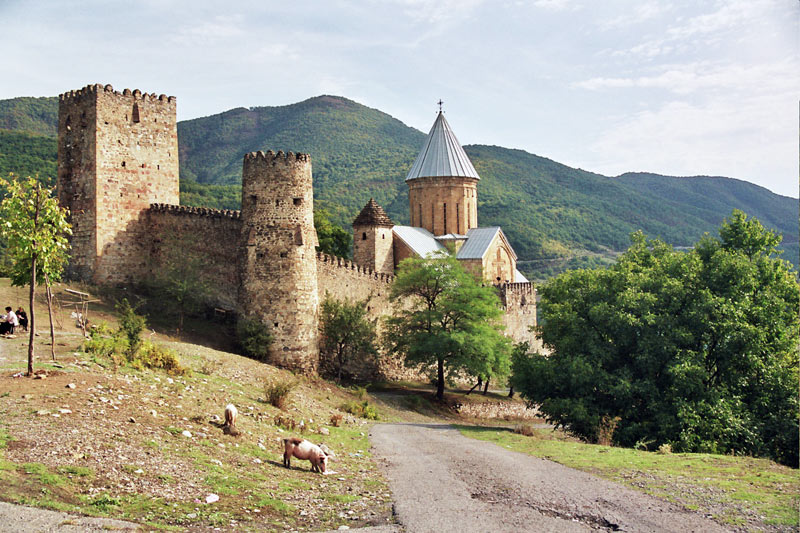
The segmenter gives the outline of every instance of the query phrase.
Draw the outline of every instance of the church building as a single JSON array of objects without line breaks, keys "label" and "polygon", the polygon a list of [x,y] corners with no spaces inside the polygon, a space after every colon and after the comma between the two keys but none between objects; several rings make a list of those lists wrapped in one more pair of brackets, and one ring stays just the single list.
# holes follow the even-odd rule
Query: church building
[{"label": "church building", "polygon": [[424,257],[439,250],[451,250],[467,269],[494,284],[523,283],[528,281],[516,267],[517,256],[500,227],[479,227],[477,209],[477,187],[480,177],[440,110],[422,148],[405,180],[409,188],[409,200],[410,226],[396,226],[381,207],[371,198],[353,222],[354,234],[354,262],[377,272],[391,274],[402,260],[414,256]]}]

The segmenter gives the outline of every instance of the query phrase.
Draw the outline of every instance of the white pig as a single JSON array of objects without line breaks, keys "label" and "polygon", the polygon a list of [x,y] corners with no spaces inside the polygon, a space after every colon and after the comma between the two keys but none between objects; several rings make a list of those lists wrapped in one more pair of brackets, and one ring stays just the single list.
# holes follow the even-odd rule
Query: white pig
[{"label": "white pig", "polygon": [[326,453],[318,446],[307,440],[295,437],[283,439],[285,449],[284,452],[284,466],[289,467],[292,456],[304,460],[309,460],[311,463],[311,471],[314,472],[326,473],[328,457]]}]

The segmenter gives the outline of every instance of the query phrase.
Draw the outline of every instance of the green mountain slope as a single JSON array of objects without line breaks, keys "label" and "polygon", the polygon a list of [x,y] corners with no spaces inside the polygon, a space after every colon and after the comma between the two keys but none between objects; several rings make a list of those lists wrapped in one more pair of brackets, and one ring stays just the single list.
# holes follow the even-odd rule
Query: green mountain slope
[{"label": "green mountain slope", "polygon": [[[727,178],[678,178],[648,174],[627,174],[614,178],[575,169],[527,152],[494,146],[477,145],[464,147],[482,177],[479,187],[479,223],[483,226],[502,225],[519,256],[521,270],[539,279],[563,269],[601,264],[628,246],[630,233],[641,228],[648,236],[661,238],[677,246],[690,246],[706,231],[712,232],[735,207],[759,218],[766,225],[783,233],[787,259],[798,265],[798,202],[752,184]],[[240,108],[178,124],[181,168],[181,203],[226,208],[239,208],[242,155],[255,150],[296,151],[312,153],[316,202],[330,211],[333,221],[346,228],[370,197],[375,197],[397,224],[408,223],[407,188],[403,180],[426,136],[384,113],[338,96],[320,96],[295,104],[277,107]],[[0,135],[0,154],[13,165],[54,169],[55,140],[6,132]],[[58,105],[54,99],[17,99],[0,102],[0,124],[11,124],[10,113],[17,124],[37,124],[54,135],[55,115],[40,110]],[[27,121],[19,117],[26,101],[41,112]]]},{"label": "green mountain slope", "polygon": [[19,131],[55,137],[57,133],[58,97],[20,97],[0,101],[0,129]]},{"label": "green mountain slope", "polygon": [[0,130],[0,175],[5,176],[11,172],[24,176],[39,174],[48,183],[55,183],[57,168],[56,160],[57,156],[57,145],[56,138],[15,131]]},{"label": "green mountain slope", "polygon": [[180,147],[181,177],[203,184],[240,184],[243,154],[264,149],[307,152],[312,155],[315,191],[315,198],[339,205],[337,221],[347,225],[371,196],[382,204],[397,223],[408,220],[406,210],[397,204],[405,189],[403,178],[424,139],[423,134],[386,114],[340,97],[321,96],[295,104],[279,107],[238,108],[221,114],[179,123],[178,130]]}]

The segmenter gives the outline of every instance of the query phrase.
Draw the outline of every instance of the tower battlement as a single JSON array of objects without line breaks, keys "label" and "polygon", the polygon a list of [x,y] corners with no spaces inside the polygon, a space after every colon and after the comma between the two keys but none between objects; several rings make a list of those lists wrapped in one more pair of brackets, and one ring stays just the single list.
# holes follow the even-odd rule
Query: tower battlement
[{"label": "tower battlement", "polygon": [[114,90],[111,84],[101,85],[103,84],[90,84],[81,89],[68,91],[59,95],[59,102],[63,101],[78,100],[96,96],[100,93],[110,93],[119,96],[130,96],[136,99],[153,101],[154,100],[165,102],[176,102],[176,97],[163,94],[149,93],[143,92],[138,89],[131,90],[127,88],[120,92]]}]

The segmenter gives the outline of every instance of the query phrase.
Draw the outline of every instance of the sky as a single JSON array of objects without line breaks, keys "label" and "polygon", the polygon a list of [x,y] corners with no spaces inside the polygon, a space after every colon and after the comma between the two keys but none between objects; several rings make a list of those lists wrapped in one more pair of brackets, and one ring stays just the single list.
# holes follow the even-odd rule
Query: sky
[{"label": "sky", "polygon": [[93,83],[178,96],[178,120],[210,115],[236,107],[288,105],[321,94],[340,95],[385,112],[426,133],[434,122],[440,98],[449,122],[462,144],[489,144],[521,149],[571,166],[611,176],[636,171],[682,176],[719,175],[753,182],[779,194],[797,198],[800,103],[800,3],[796,0],[659,1],[643,0],[493,0],[231,1],[179,0],[0,0],[0,100],[20,96],[52,96]]}]

